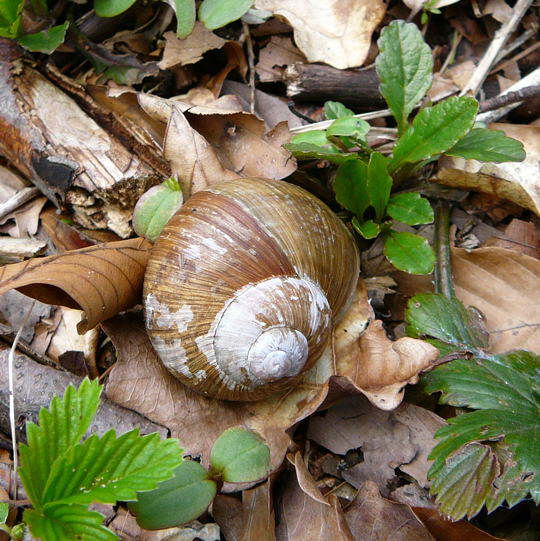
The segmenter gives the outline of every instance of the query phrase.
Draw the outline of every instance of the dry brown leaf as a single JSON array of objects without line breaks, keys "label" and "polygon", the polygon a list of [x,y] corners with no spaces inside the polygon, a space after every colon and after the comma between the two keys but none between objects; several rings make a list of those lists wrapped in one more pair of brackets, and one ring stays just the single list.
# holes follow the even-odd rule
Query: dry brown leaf
[{"label": "dry brown leaf", "polygon": [[459,88],[455,85],[451,78],[448,77],[439,73],[435,73],[433,76],[433,81],[431,86],[427,94],[430,101],[435,102],[440,100],[453,94],[458,92]]},{"label": "dry brown leaf", "polygon": [[170,31],[163,35],[166,41],[162,59],[158,64],[160,69],[165,70],[179,64],[184,65],[192,64],[202,59],[202,55],[209,50],[222,48],[226,41],[209,30],[200,22],[196,22],[192,32],[186,39],[179,39],[174,32]]},{"label": "dry brown leaf", "polygon": [[284,491],[279,502],[279,520],[276,530],[276,537],[278,541],[330,540],[335,541],[354,541],[338,501],[335,497],[331,498],[331,505],[323,504],[313,499],[300,488],[294,474],[290,472],[286,477]]},{"label": "dry brown leaf", "polygon": [[336,375],[367,396],[371,402],[379,408],[388,410],[396,408],[401,402],[406,384],[417,382],[419,373],[427,369],[438,356],[438,350],[425,341],[405,337],[393,342],[387,337],[381,321],[373,319],[373,312],[369,304],[364,284],[360,283],[356,296],[350,309],[334,331],[334,345],[336,364]]},{"label": "dry brown leaf", "polygon": [[227,58],[227,63],[217,74],[207,80],[205,86],[210,89],[216,98],[220,95],[222,86],[228,74],[234,69],[238,71],[244,80],[248,70],[248,64],[242,47],[239,43],[230,41],[226,43],[223,48]]},{"label": "dry brown leaf", "polygon": [[287,66],[299,62],[305,62],[306,59],[299,49],[295,46],[290,37],[272,36],[268,44],[260,50],[259,56],[259,60],[255,67],[257,73],[261,82],[281,81],[283,69]]},{"label": "dry brown leaf", "polygon": [[513,13],[513,9],[503,0],[488,0],[482,12],[483,15],[490,15],[496,20],[501,23],[506,23],[511,18]]},{"label": "dry brown leaf", "polygon": [[12,289],[17,289],[22,293],[45,303],[83,310],[86,318],[80,322],[77,328],[82,333],[94,327],[99,323],[139,303],[150,243],[141,238],[103,244],[48,257],[32,259],[28,261],[5,266],[0,271],[0,294]]},{"label": "dry brown leaf", "polygon": [[298,483],[301,489],[313,499],[325,505],[330,505],[328,499],[322,495],[305,462],[300,451],[297,451],[294,456],[293,461],[296,473]]},{"label": "dry brown leaf", "polygon": [[239,539],[242,541],[275,541],[275,523],[274,512],[271,495],[271,485],[270,480],[254,488],[242,491],[242,512],[243,524],[242,528],[243,534]]},{"label": "dry brown leaf", "polygon": [[311,0],[307,3],[296,0],[256,0],[255,8],[264,9],[286,19],[293,28],[295,42],[310,62],[324,62],[340,69],[361,66],[366,59],[371,43],[372,33],[381,21],[386,11],[386,4],[381,0]]},{"label": "dry brown leaf", "polygon": [[471,77],[476,67],[475,63],[471,60],[466,60],[466,61],[456,64],[448,68],[446,72],[455,85],[460,89],[465,88]]},{"label": "dry brown leaf", "polygon": [[456,295],[465,305],[471,305],[477,308],[485,315],[487,328],[490,333],[490,352],[500,353],[516,349],[525,349],[540,353],[540,260],[502,248],[480,248],[469,252],[464,249],[452,249],[452,265]]},{"label": "dry brown leaf", "polygon": [[362,448],[363,461],[343,471],[343,478],[356,487],[360,487],[364,481],[372,481],[376,483],[383,494],[388,495],[388,483],[395,478],[395,468],[399,468],[415,478],[423,486],[427,486],[427,472],[431,464],[427,457],[435,443],[434,436],[435,431],[444,425],[444,421],[432,412],[406,402],[394,411],[384,411],[374,407],[362,396],[352,396],[345,399],[322,415],[313,416],[309,421],[308,438],[339,455],[344,455],[351,449]]},{"label": "dry brown leaf", "polygon": [[233,496],[222,494],[217,494],[213,501],[211,509],[211,513],[218,525],[226,540],[227,541],[240,541],[244,530],[243,529],[242,504],[241,500]]},{"label": "dry brown leaf", "polygon": [[224,168],[212,147],[202,135],[192,128],[179,107],[173,107],[167,127],[164,143],[164,157],[170,161],[173,174],[177,176],[181,182],[182,190],[186,199],[192,194],[221,181],[234,179],[240,176],[232,171]]},{"label": "dry brown leaf", "polygon": [[462,158],[447,157],[441,158],[438,174],[430,180],[449,186],[490,194],[511,201],[540,215],[540,127],[536,126],[501,124],[491,124],[490,128],[504,131],[507,136],[520,140],[523,144],[527,155],[525,161],[521,162],[491,163],[481,163],[475,160],[466,160]]},{"label": "dry brown leaf", "polygon": [[517,219],[513,219],[505,228],[502,234],[491,238],[483,246],[493,246],[515,251],[519,253],[533,257],[537,257],[540,252],[540,229],[534,223],[524,221]]},{"label": "dry brown leaf", "polygon": [[314,412],[326,397],[332,366],[331,354],[328,350],[312,369],[306,373],[303,380],[286,394],[251,403],[235,403],[207,398],[190,390],[169,374],[157,357],[151,345],[140,317],[130,314],[107,321],[104,326],[117,350],[118,359],[110,374],[106,392],[110,399],[151,419],[170,428],[173,437],[178,437],[183,448],[192,456],[201,456],[207,465],[211,446],[220,433],[231,426],[246,426],[257,431],[263,436],[270,448],[272,471],[279,467],[291,441],[289,436],[285,431],[296,423]]},{"label": "dry brown leaf", "polygon": [[351,505],[346,511],[345,517],[355,540],[360,541],[408,541],[431,540],[435,539],[407,505],[396,503],[381,497],[376,484],[367,480],[362,486],[357,496]]}]

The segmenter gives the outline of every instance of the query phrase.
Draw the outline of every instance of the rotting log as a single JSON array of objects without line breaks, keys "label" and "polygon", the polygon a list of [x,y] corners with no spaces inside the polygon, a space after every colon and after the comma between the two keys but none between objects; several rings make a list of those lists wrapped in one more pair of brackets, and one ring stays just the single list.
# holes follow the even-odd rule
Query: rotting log
[{"label": "rotting log", "polygon": [[338,101],[362,109],[384,108],[386,105],[380,93],[378,76],[373,68],[362,70],[340,70],[326,65],[297,63],[290,66],[285,70],[284,78],[287,88],[287,96],[299,101],[322,102],[326,100]]},{"label": "rotting log", "polygon": [[[18,437],[24,440],[24,427],[25,421],[37,422],[39,410],[43,407],[47,407],[54,396],[62,395],[69,383],[77,387],[83,378],[38,363],[23,354],[16,352],[14,358],[14,381],[15,415],[18,427]],[[168,433],[166,428],[151,421],[141,415],[116,404],[108,399],[102,399],[101,403],[90,429],[92,433],[102,434],[111,429],[115,429],[120,434],[138,427],[143,434],[158,432],[165,437]],[[8,358],[10,349],[7,344],[0,342],[0,430],[6,433],[10,432],[9,417]]]},{"label": "rotting log", "polygon": [[132,208],[140,195],[163,177],[101,127],[80,108],[77,103],[25,62],[19,47],[12,42],[0,38],[0,153],[58,206],[69,204],[73,208],[75,220],[88,229],[108,228],[124,238],[131,234],[130,221]]}]

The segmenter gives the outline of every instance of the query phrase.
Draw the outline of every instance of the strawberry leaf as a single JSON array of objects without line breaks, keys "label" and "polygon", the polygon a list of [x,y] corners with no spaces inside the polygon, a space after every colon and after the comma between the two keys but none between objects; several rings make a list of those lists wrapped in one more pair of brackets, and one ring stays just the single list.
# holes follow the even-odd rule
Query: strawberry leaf
[{"label": "strawberry leaf", "polygon": [[399,232],[391,230],[386,239],[384,247],[384,253],[387,258],[397,269],[413,274],[428,274],[433,271],[435,260],[435,256],[427,240],[424,238],[414,234],[406,232]]},{"label": "strawberry leaf", "polygon": [[386,210],[388,215],[397,221],[410,225],[427,224],[433,222],[434,218],[433,210],[428,200],[422,197],[417,193],[401,193],[391,197]]},{"label": "strawberry leaf", "polygon": [[333,101],[326,101],[324,105],[324,113],[325,119],[330,120],[336,119],[344,117],[350,117],[354,116],[354,112],[341,103]]},{"label": "strawberry leaf", "polygon": [[379,152],[375,152],[371,154],[367,170],[367,188],[371,205],[374,209],[376,214],[376,219],[379,221],[383,219],[388,203],[393,182],[387,170],[388,164],[388,159]]},{"label": "strawberry leaf", "polygon": [[364,212],[370,204],[370,200],[367,187],[367,165],[359,160],[349,159],[340,165],[337,171],[333,186],[336,196],[336,200],[344,207],[352,212],[361,220]]}]

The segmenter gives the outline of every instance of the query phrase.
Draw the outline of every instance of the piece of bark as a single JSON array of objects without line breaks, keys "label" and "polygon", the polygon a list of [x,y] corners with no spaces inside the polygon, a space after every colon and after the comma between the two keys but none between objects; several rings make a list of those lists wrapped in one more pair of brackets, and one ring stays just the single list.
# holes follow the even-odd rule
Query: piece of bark
[{"label": "piece of bark", "polygon": [[[14,361],[14,381],[15,415],[18,422],[18,437],[24,441],[24,421],[30,421],[37,422],[39,410],[43,407],[47,407],[54,396],[62,395],[69,383],[77,387],[81,382],[81,378],[67,372],[63,372],[47,366],[42,365],[32,360],[27,356],[17,352]],[[167,429],[130,410],[122,407],[107,399],[103,399],[89,430],[90,433],[102,434],[111,429],[115,429],[120,434],[139,427],[143,434],[158,432],[163,436],[167,436]],[[9,433],[8,357],[10,348],[6,344],[0,343],[0,430]]]},{"label": "piece of bark", "polygon": [[20,49],[8,40],[0,39],[0,151],[22,174],[28,178],[50,199],[58,205],[62,202],[70,203],[73,207],[75,220],[90,229],[108,228],[124,238],[131,234],[130,220],[132,208],[140,195],[159,180],[159,176],[151,167],[144,163],[80,109],[76,102],[41,75],[22,61]]},{"label": "piece of bark", "polygon": [[24,259],[43,253],[46,248],[47,244],[45,241],[34,239],[28,237],[24,238],[15,238],[2,236],[0,239],[0,264],[12,263],[21,261]]},{"label": "piece of bark", "polygon": [[326,100],[338,101],[362,109],[372,108],[376,107],[381,108],[385,107],[385,103],[379,91],[379,80],[374,68],[362,70],[339,70],[326,65],[297,63],[288,67],[284,73],[284,80],[287,86],[287,95],[299,101],[322,102]]}]

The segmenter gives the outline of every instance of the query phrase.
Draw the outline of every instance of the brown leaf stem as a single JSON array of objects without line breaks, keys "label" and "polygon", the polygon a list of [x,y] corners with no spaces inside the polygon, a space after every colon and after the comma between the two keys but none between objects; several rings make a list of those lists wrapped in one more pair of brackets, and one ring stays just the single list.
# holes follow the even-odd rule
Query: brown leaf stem
[{"label": "brown leaf stem", "polygon": [[450,218],[450,204],[446,201],[440,200],[436,203],[435,210],[435,234],[434,238],[435,250],[437,259],[434,272],[435,284],[435,291],[449,298],[455,297],[452,276],[451,258],[449,232]]}]

